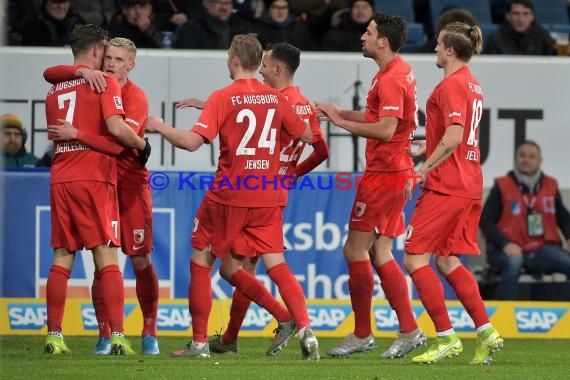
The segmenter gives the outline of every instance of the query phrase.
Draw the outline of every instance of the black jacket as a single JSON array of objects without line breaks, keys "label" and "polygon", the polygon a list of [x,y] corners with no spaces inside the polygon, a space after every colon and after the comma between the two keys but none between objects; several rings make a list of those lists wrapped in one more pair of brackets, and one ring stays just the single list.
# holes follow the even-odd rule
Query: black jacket
[{"label": "black jacket", "polygon": [[298,21],[291,14],[287,20],[280,24],[271,19],[265,11],[264,14],[254,22],[254,32],[257,33],[257,37],[261,44],[263,49],[267,49],[269,44],[284,42],[290,43],[299,49],[305,51],[318,50],[317,45],[311,34],[309,29],[306,24]]},{"label": "black jacket", "polygon": [[85,24],[86,22],[70,8],[66,17],[62,20],[57,20],[50,16],[45,9],[45,6],[42,6],[38,14],[34,17],[30,19],[22,29],[22,45],[27,46],[64,46],[69,44],[69,37],[73,27],[77,24]]},{"label": "black jacket", "polygon": [[351,12],[349,11],[342,15],[339,25],[329,30],[325,35],[321,44],[321,49],[324,51],[337,51],[358,52],[362,51],[361,37],[367,29],[368,23],[361,24],[354,21],[351,16]]},{"label": "black jacket", "polygon": [[152,23],[150,25],[144,32],[139,29],[138,26],[130,24],[124,16],[119,12],[114,15],[107,28],[108,31],[111,38],[117,37],[121,37],[129,39],[135,44],[137,48],[163,48],[162,35],[156,26]]},{"label": "black jacket", "polygon": [[504,21],[501,25],[498,30],[491,34],[488,39],[483,53],[490,54],[530,55],[552,55],[556,54],[555,47],[555,42],[548,32],[539,24],[535,20],[525,32],[521,33],[516,32],[508,22]]},{"label": "black jacket", "polygon": [[216,19],[209,14],[204,7],[199,14],[184,24],[180,26],[173,37],[173,47],[180,49],[229,49],[232,37],[238,34],[246,34],[251,32],[251,26],[246,20],[236,15],[232,15],[227,22]]}]

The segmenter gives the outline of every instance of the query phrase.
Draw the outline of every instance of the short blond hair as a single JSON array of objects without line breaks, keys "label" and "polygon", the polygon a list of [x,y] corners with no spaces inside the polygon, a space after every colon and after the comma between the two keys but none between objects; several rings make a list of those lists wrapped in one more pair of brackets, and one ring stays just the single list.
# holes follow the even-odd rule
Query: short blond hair
[{"label": "short blond hair", "polygon": [[128,52],[132,54],[134,58],[135,57],[136,57],[137,50],[136,46],[130,39],[119,37],[114,37],[116,38],[112,38],[108,43],[108,46],[112,46],[126,48]]}]

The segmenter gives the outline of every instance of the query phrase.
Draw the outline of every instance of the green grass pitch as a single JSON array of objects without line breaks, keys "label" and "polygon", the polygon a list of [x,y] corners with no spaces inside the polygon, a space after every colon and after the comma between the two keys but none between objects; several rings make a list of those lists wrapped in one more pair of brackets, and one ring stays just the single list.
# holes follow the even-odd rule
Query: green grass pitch
[{"label": "green grass pitch", "polygon": [[[170,358],[169,353],[184,346],[189,338],[165,337],[160,339],[161,355],[154,357],[140,355],[119,357],[97,357],[90,354],[96,341],[96,337],[67,337],[66,341],[71,350],[71,354],[53,356],[43,353],[44,336],[2,336],[0,340],[0,379],[72,379],[83,380],[106,379],[162,379],[175,380],[190,379],[239,380],[270,379],[301,379],[305,380],[326,379],[422,379],[519,379],[523,380],[538,379],[570,379],[570,340],[506,340],[504,350],[496,355],[493,364],[489,366],[473,366],[469,364],[474,352],[474,340],[464,339],[464,352],[457,357],[428,365],[418,365],[410,363],[408,358],[389,360],[379,360],[380,352],[388,347],[391,341],[387,339],[377,339],[378,350],[342,359],[326,358],[326,350],[341,342],[340,338],[320,338],[321,362],[305,362],[300,359],[300,350],[297,337],[292,338],[287,348],[275,357],[265,357],[265,351],[271,341],[267,338],[240,338],[238,354],[213,355],[208,359]],[[140,353],[140,338],[130,337],[135,349]]]}]

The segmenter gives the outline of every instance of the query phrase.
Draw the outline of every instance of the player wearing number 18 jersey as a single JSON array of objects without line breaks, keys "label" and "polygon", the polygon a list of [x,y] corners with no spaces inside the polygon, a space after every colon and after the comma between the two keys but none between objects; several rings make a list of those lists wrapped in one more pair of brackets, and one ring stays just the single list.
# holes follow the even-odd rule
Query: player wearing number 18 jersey
[{"label": "player wearing number 18 jersey", "polygon": [[[219,273],[245,295],[280,319],[278,315],[283,309],[258,279],[242,268],[243,257],[261,253],[268,257],[268,274],[276,284],[302,335],[302,350],[304,359],[319,359],[318,343],[309,327],[309,321],[302,289],[285,262],[282,254],[283,246],[282,217],[278,204],[279,194],[279,143],[282,131],[308,142],[313,138],[310,129],[293,111],[284,96],[255,78],[263,53],[259,41],[248,35],[238,35],[233,38],[228,54],[228,67],[233,83],[211,95],[206,102],[202,113],[191,131],[181,131],[164,124],[160,119],[151,116],[147,121],[147,130],[157,131],[176,146],[192,151],[197,149],[205,142],[211,143],[219,134],[220,154],[215,180],[198,210],[194,223],[191,242],[193,249],[190,267],[189,306],[192,317],[193,339],[184,349],[174,352],[173,356],[209,357],[208,335],[208,319],[212,306],[211,271],[217,257],[222,258]],[[231,245],[239,238],[247,242],[240,253]],[[252,180],[247,185],[238,187],[238,181]]]},{"label": "player wearing number 18 jersey", "polygon": [[438,66],[444,70],[444,78],[434,90],[427,103],[426,138],[426,149],[427,159],[417,174],[425,177],[425,190],[419,198],[409,226],[405,246],[404,265],[410,274],[425,308],[434,323],[437,335],[436,342],[423,353],[412,358],[413,363],[427,363],[457,355],[463,351],[463,345],[455,333],[445,306],[443,286],[430,265],[430,254],[435,254],[435,262],[439,271],[455,291],[458,298],[472,319],[478,332],[475,356],[471,364],[491,363],[494,353],[502,348],[504,341],[490,323],[474,277],[459,259],[459,254],[480,254],[477,244],[477,230],[481,213],[482,177],[479,158],[479,124],[481,120],[483,103],[483,92],[478,82],[469,69],[468,63],[473,53],[480,53],[482,46],[481,28],[463,23],[450,23],[439,32],[436,49]]}]

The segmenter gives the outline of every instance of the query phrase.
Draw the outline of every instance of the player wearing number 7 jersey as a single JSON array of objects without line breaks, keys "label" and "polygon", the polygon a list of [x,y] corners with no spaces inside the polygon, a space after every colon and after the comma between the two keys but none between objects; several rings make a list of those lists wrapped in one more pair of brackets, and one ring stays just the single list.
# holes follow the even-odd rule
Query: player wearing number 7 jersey
[{"label": "player wearing number 7 jersey", "polygon": [[428,157],[417,173],[425,178],[424,192],[418,199],[414,213],[409,224],[405,246],[404,265],[410,274],[425,308],[434,323],[437,335],[436,342],[423,353],[412,358],[414,363],[431,363],[443,358],[458,355],[463,349],[461,342],[455,333],[445,306],[443,285],[430,265],[430,257],[434,253],[436,267],[455,291],[458,298],[474,322],[477,332],[476,351],[472,364],[488,364],[492,361],[494,352],[502,349],[503,339],[490,323],[476,280],[460,260],[458,254],[480,254],[477,244],[477,231],[481,214],[482,175],[479,157],[479,125],[482,116],[483,92],[477,80],[470,71],[468,63],[474,53],[480,53],[482,46],[481,28],[463,23],[452,23],[445,26],[439,33],[435,50],[437,55],[436,65],[444,70],[444,79],[436,86],[427,102],[426,135],[425,153]]},{"label": "player wearing number 7 jersey", "polygon": [[[95,266],[101,275],[102,300],[109,316],[109,323],[112,333],[112,354],[124,354],[133,352],[123,335],[124,303],[124,290],[122,276],[119,268],[116,246],[120,246],[119,231],[119,215],[116,189],[117,179],[115,159],[109,156],[91,149],[77,140],[55,140],[50,189],[51,221],[52,234],[51,245],[54,249],[54,257],[46,285],[48,334],[44,352],[52,354],[65,353],[69,351],[63,340],[62,325],[68,281],[74,261],[76,251],[85,248],[92,251]],[[144,149],[145,141],[134,133],[125,123],[120,86],[115,78],[107,77],[107,91],[101,94],[92,90],[84,79],[74,79],[58,83],[51,87],[46,98],[46,118],[48,126],[58,124],[63,119],[75,125],[79,130],[98,135],[113,135],[126,146],[138,149]],[[93,69],[101,66],[108,37],[104,30],[94,25],[80,25],[73,30],[70,39],[75,64]]]},{"label": "player wearing number 7 jersey", "polygon": [[[174,352],[172,356],[182,356],[202,358],[210,356],[208,341],[208,319],[212,305],[211,272],[216,258],[221,258],[220,274],[245,295],[274,315],[279,320],[283,320],[283,309],[260,281],[241,267],[243,259],[261,253],[269,276],[275,282],[299,330],[303,359],[319,360],[318,343],[310,328],[303,291],[284,259],[283,250],[282,214],[279,208],[279,158],[281,133],[286,132],[293,138],[300,138],[307,143],[312,141],[311,129],[295,113],[283,95],[255,78],[263,53],[259,40],[247,35],[236,35],[229,49],[227,65],[234,83],[213,93],[207,100],[200,116],[190,132],[174,129],[155,117],[148,117],[146,129],[158,132],[177,147],[193,151],[197,149],[205,142],[210,143],[219,135],[220,143],[220,155],[215,180],[202,203],[195,218],[191,241],[193,249],[190,267],[189,306],[192,318],[193,338],[184,349]],[[236,248],[234,241],[245,241]]]}]

